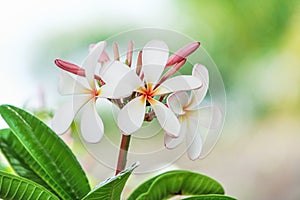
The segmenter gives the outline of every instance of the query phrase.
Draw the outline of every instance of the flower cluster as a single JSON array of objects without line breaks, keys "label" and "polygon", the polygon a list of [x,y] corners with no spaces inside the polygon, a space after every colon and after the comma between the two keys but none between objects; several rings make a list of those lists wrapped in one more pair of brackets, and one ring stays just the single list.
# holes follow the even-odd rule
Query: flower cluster
[{"label": "flower cluster", "polygon": [[[104,133],[104,126],[102,120],[98,114],[95,104],[99,98],[105,98],[117,105],[120,109],[117,119],[117,124],[123,135],[130,135],[140,129],[144,121],[151,121],[155,116],[165,133],[165,146],[168,148],[174,148],[186,138],[188,150],[188,155],[190,159],[197,159],[201,153],[202,139],[197,127],[205,120],[200,120],[202,115],[214,107],[210,107],[199,108],[199,105],[206,95],[208,88],[208,72],[206,68],[199,64],[194,65],[192,75],[173,75],[186,63],[186,58],[198,48],[200,44],[199,42],[193,42],[179,50],[169,57],[169,49],[165,42],[157,40],[153,40],[148,42],[138,54],[137,59],[136,66],[132,66],[133,52],[133,41],[129,42],[126,58],[124,62],[120,62],[119,52],[117,43],[113,43],[114,59],[110,58],[105,50],[106,42],[103,41],[90,46],[90,52],[81,67],[59,59],[55,60],[55,64],[62,69],[59,85],[59,92],[64,95],[72,95],[72,100],[58,108],[53,119],[52,124],[53,128],[58,134],[62,134],[67,131],[77,113],[82,110],[80,125],[83,138],[88,142],[94,143],[100,141]],[[211,127],[210,121],[206,126]],[[64,71],[75,75],[72,76]]]}]

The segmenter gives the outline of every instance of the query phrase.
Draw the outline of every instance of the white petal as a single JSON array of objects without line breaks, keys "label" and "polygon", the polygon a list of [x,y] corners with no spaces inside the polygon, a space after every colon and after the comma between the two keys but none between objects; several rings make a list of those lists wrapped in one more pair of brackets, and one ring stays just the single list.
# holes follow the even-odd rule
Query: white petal
[{"label": "white petal", "polygon": [[203,65],[199,64],[195,64],[193,68],[192,75],[200,79],[203,83],[207,83],[208,85],[209,81],[209,76],[207,68]]},{"label": "white petal", "polygon": [[98,59],[101,54],[103,51],[106,45],[106,42],[102,41],[102,42],[97,43],[92,49],[87,57],[83,63],[81,67],[85,69],[85,74],[89,84],[92,89],[96,88],[95,87],[95,83],[94,76],[96,67],[98,63]]},{"label": "white petal", "polygon": [[173,112],[166,106],[160,102],[154,99],[153,98],[150,102],[151,105],[161,126],[166,133],[172,137],[178,137],[179,135],[180,128],[180,124],[177,118]]},{"label": "white petal", "polygon": [[192,110],[199,106],[205,97],[208,89],[205,85],[202,85],[204,86],[199,89],[191,91],[191,93],[188,106],[185,108],[188,110]]},{"label": "white petal", "polygon": [[132,69],[127,66],[119,61],[112,61],[107,63],[102,67],[100,69],[100,76],[103,80],[105,83],[114,85],[118,84],[121,78]]},{"label": "white petal", "polygon": [[115,84],[108,83],[102,86],[101,88],[101,92],[100,96],[102,96],[108,98],[117,99],[127,97],[132,94],[132,92],[141,86],[143,86],[143,83],[137,75],[134,69],[133,69],[124,74],[123,77],[117,82],[115,82]]},{"label": "white petal", "polygon": [[74,118],[74,117],[82,106],[87,103],[90,99],[90,97],[86,95],[85,96],[81,96],[75,95],[71,101],[64,104],[56,110],[55,114],[52,120],[52,127],[54,131],[58,134],[62,134],[66,132],[70,126]]},{"label": "white petal", "polygon": [[62,134],[66,132],[70,126],[74,118],[74,115],[73,106],[72,102],[68,102],[59,107],[56,111],[52,120],[52,124],[51,125],[53,130],[58,134]]},{"label": "white petal", "polygon": [[209,81],[208,71],[203,65],[197,64],[196,64],[193,69],[193,73],[192,71],[193,76],[197,77],[201,80],[203,84],[201,88],[192,91],[191,94],[189,102],[189,105],[187,109],[192,109],[199,105],[203,100],[206,95],[208,89]]},{"label": "white petal", "polygon": [[96,110],[94,101],[90,101],[83,109],[84,109],[81,117],[81,133],[84,139],[85,140],[90,143],[96,143],[100,141],[103,136],[104,132],[104,126],[102,120],[98,114]]},{"label": "white petal", "polygon": [[192,160],[195,160],[199,158],[202,151],[202,145],[203,147],[201,135],[199,131],[197,121],[188,119],[185,120],[189,120],[189,122],[186,128],[186,141],[188,157]]},{"label": "white petal", "polygon": [[157,83],[157,82],[161,75],[164,69],[168,59],[169,54],[169,50],[167,44],[162,41],[157,40],[153,40],[149,42],[148,42],[143,49],[142,59],[142,63],[143,65],[142,70],[144,74],[145,80],[149,83]]},{"label": "white petal", "polygon": [[126,106],[121,109],[118,115],[118,120],[117,118],[118,125],[120,129],[124,134],[129,135],[133,133],[139,129],[141,127],[144,120],[145,111],[146,107],[146,103],[145,99],[141,96],[131,100],[128,104],[127,102]]},{"label": "white petal", "polygon": [[186,120],[182,120],[180,129],[179,136],[176,138],[172,137],[167,134],[164,135],[164,140],[166,148],[171,149],[175,148],[180,144],[182,143],[186,135],[186,124],[187,126]]},{"label": "white petal", "polygon": [[85,94],[89,93],[89,89],[84,86],[67,73],[63,71],[61,71],[60,74],[59,82],[58,86],[58,90],[60,94],[64,95],[77,94]]},{"label": "white petal", "polygon": [[112,85],[106,84],[102,86],[101,85],[100,91],[101,91],[99,95],[99,97],[109,98],[111,99],[113,98],[113,94],[114,88]]},{"label": "white petal", "polygon": [[161,84],[158,88],[157,94],[164,94],[173,92],[190,90],[195,89],[201,87],[202,83],[201,82],[198,78],[191,76],[183,75],[181,76],[177,76],[167,80]]},{"label": "white petal", "polygon": [[187,93],[183,91],[175,93],[174,93],[170,95],[169,96],[167,99],[167,103],[169,107],[173,112],[177,114],[182,115],[185,113],[184,109],[185,105],[187,105],[189,97]]}]

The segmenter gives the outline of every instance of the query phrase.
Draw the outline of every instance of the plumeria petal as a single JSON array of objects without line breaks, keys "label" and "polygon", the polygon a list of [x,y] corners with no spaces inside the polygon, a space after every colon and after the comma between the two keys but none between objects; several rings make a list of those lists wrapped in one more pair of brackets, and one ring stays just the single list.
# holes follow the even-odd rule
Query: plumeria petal
[{"label": "plumeria petal", "polygon": [[179,135],[180,128],[180,124],[177,118],[173,112],[165,105],[158,101],[154,99],[150,100],[152,101],[149,101],[155,113],[158,120],[158,121],[165,132],[172,137],[178,137]]},{"label": "plumeria petal", "polygon": [[172,137],[167,134],[164,135],[164,139],[165,147],[169,149],[171,149],[175,148],[180,144],[181,144],[186,136],[186,128],[187,124],[186,120],[182,120],[181,123],[181,125],[179,135],[177,138]]},{"label": "plumeria petal", "polygon": [[207,91],[208,88],[205,85],[199,89],[191,91],[191,94],[189,99],[189,103],[187,107],[185,108],[188,110],[192,110],[197,109],[200,103],[202,102],[206,95]]},{"label": "plumeria petal", "polygon": [[190,90],[200,88],[202,84],[200,80],[198,78],[191,76],[185,75],[181,75],[183,76],[177,76],[167,80],[160,85],[157,89],[158,89],[157,94],[164,94],[173,92]]},{"label": "plumeria petal", "polygon": [[122,77],[131,70],[128,66],[124,64],[119,61],[111,61],[106,64],[101,68],[100,69],[100,75],[101,77],[104,81],[105,82],[109,84],[117,85]]},{"label": "plumeria petal", "polygon": [[179,115],[183,115],[185,113],[184,108],[188,103],[189,97],[187,93],[183,91],[181,92],[179,92],[171,94],[167,99],[167,103],[170,109],[175,113]]},{"label": "plumeria petal", "polygon": [[74,118],[75,112],[74,114],[72,102],[68,102],[64,104],[57,109],[52,120],[52,129],[58,134],[62,134],[66,132],[69,128]]},{"label": "plumeria petal", "polygon": [[102,86],[101,85],[99,97],[108,98],[110,99],[114,99],[113,96],[115,88],[114,86],[109,84],[106,84]]},{"label": "plumeria petal", "polygon": [[77,95],[73,97],[73,101],[68,102],[64,104],[56,110],[56,112],[52,120],[52,127],[54,131],[58,134],[62,134],[66,132],[70,126],[74,118],[74,117],[81,107],[85,104],[90,100],[90,96],[86,95]]},{"label": "plumeria petal", "polygon": [[89,54],[85,60],[82,65],[83,69],[85,69],[85,74],[89,84],[92,89],[95,89],[95,83],[94,76],[96,67],[98,63],[98,59],[101,54],[103,51],[106,45],[106,42],[102,41],[102,42],[97,43],[92,49]]},{"label": "plumeria petal", "polygon": [[197,120],[197,118],[195,119],[188,118],[189,122],[187,126],[186,127],[186,141],[188,157],[192,160],[195,160],[199,158],[202,150],[202,140],[201,135],[199,131]]},{"label": "plumeria petal", "polygon": [[199,64],[195,64],[193,68],[192,75],[200,79],[203,83],[207,83],[208,86],[209,80],[209,74],[207,68],[203,65]]},{"label": "plumeria petal", "polygon": [[135,71],[135,69],[131,69],[127,66],[121,63],[117,61],[113,64],[103,72],[103,77],[107,80],[107,84],[102,86],[101,89],[102,91],[101,96],[108,98],[116,99],[121,98],[127,97],[132,94],[133,91],[142,86],[143,86],[143,83],[137,75]]},{"label": "plumeria petal", "polygon": [[189,104],[187,108],[188,109],[192,109],[199,105],[203,100],[205,97],[208,90],[209,80],[209,76],[208,71],[205,66],[198,64],[196,64],[193,69],[192,75],[198,78],[202,81],[203,85],[201,88],[192,91],[190,97]]},{"label": "plumeria petal", "polygon": [[168,46],[162,41],[157,40],[153,40],[149,42],[148,42],[143,49],[142,60],[143,65],[142,70],[144,74],[145,80],[149,83],[157,83],[163,71],[168,59],[169,51]]},{"label": "plumeria petal", "polygon": [[[130,70],[130,68],[124,64],[122,62],[113,60],[106,63],[100,68],[99,74],[103,80],[104,82],[108,82],[114,84],[116,84],[120,78],[121,77]],[[113,74],[113,73],[117,73],[117,74]],[[117,75],[117,77],[115,76]]]},{"label": "plumeria petal", "polygon": [[90,143],[96,143],[100,141],[103,136],[104,132],[104,126],[102,120],[98,114],[95,107],[95,102],[93,101],[91,101],[85,105],[83,109],[83,112],[81,118],[81,132],[84,139],[85,140]]},{"label": "plumeria petal", "polygon": [[59,93],[63,95],[80,94],[87,94],[89,93],[89,89],[83,85],[78,81],[76,80],[71,76],[67,73],[63,71],[61,71],[60,74],[58,88]]},{"label": "plumeria petal", "polygon": [[126,106],[121,109],[118,115],[118,120],[117,118],[118,125],[121,130],[125,135],[129,135],[133,133],[139,129],[141,127],[144,120],[145,111],[146,107],[146,101],[143,97],[143,95],[132,100],[128,103],[127,102]]},{"label": "plumeria petal", "polygon": [[113,97],[118,98],[126,97],[132,94],[133,90],[134,90],[142,86],[143,86],[143,82],[140,79],[136,74],[134,69],[133,69],[127,73],[119,82],[115,87],[113,91]]}]

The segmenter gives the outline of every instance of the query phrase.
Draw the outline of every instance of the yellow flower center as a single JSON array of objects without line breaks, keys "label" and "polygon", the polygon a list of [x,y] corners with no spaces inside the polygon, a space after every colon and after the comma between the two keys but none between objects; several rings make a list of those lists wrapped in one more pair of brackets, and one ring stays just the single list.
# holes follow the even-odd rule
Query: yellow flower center
[{"label": "yellow flower center", "polygon": [[98,89],[95,89],[90,92],[92,92],[92,96],[95,101],[99,96],[101,94],[101,90],[100,89],[96,90]]},{"label": "yellow flower center", "polygon": [[153,97],[157,95],[158,91],[156,87],[156,89],[154,89],[152,84],[147,84],[146,86],[138,88],[137,91],[138,92],[142,95],[142,101],[144,102],[146,99],[150,104],[152,100],[153,102]]}]

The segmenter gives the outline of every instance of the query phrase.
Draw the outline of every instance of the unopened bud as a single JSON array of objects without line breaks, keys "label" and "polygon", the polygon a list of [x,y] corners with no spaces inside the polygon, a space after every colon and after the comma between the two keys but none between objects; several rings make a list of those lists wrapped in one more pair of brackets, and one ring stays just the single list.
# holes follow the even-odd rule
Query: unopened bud
[{"label": "unopened bud", "polygon": [[177,51],[171,56],[170,57],[167,62],[166,67],[173,65],[180,62],[195,51],[195,50],[199,48],[200,44],[200,42],[193,42],[185,46]]},{"label": "unopened bud", "polygon": [[55,61],[54,61],[56,65],[60,68],[64,70],[80,76],[85,76],[85,74],[84,69],[83,69],[76,65],[72,63],[59,59],[55,59]]},{"label": "unopened bud", "polygon": [[136,73],[139,77],[141,71],[142,65],[142,51],[140,51],[138,56],[137,61]]},{"label": "unopened bud", "polygon": [[[105,50],[103,50],[98,59],[99,64],[100,63],[104,63],[110,61],[110,59],[108,55]],[[90,44],[89,47],[89,51],[91,51],[95,45],[96,44]]]},{"label": "unopened bud", "polygon": [[131,40],[128,45],[127,54],[127,63],[129,67],[131,66],[132,62],[133,47],[133,41]]},{"label": "unopened bud", "polygon": [[[85,70],[74,64],[60,59],[55,59],[54,63],[60,68],[66,71],[74,74],[77,75],[84,77],[85,77]],[[100,76],[96,75],[94,75],[94,77],[97,81],[98,79],[102,85],[105,84],[103,80],[102,80]]]},{"label": "unopened bud", "polygon": [[110,61],[110,59],[107,53],[105,52],[107,51],[102,51],[102,52],[98,60],[98,62],[103,63]]},{"label": "unopened bud", "polygon": [[173,67],[166,72],[159,81],[157,85],[154,87],[156,88],[162,83],[172,76],[174,74],[186,63],[186,59],[185,58],[183,59]]},{"label": "unopened bud", "polygon": [[113,44],[114,59],[115,60],[119,61],[119,48],[117,43],[115,41]]}]

